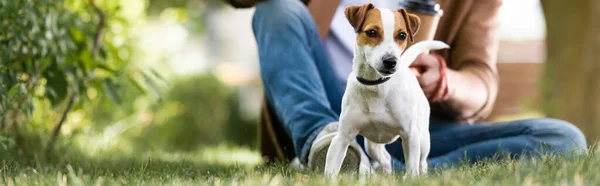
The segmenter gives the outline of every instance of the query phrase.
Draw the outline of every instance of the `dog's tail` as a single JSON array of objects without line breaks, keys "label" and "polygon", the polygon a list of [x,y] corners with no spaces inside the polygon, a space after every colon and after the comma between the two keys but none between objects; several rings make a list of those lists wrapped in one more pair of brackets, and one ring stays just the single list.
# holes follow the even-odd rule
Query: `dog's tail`
[{"label": "dog's tail", "polygon": [[450,48],[447,44],[441,41],[433,40],[428,40],[424,41],[421,41],[416,43],[408,48],[401,56],[399,62],[399,66],[407,68],[411,65],[418,55],[428,50],[437,50],[446,48]]}]

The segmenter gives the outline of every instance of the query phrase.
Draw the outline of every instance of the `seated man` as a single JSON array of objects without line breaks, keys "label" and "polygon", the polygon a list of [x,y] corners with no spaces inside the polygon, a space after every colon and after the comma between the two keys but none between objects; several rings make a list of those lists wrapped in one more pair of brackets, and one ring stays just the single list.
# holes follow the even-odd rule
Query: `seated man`
[{"label": "seated man", "polygon": [[[354,31],[345,18],[343,11],[346,6],[373,3],[377,7],[396,9],[400,6],[400,0],[313,0],[307,5],[299,0],[238,0],[229,0],[232,5],[251,7],[257,2],[252,24],[259,52],[261,74],[268,106],[274,115],[263,122],[262,139],[269,139],[262,145],[271,145],[273,153],[263,150],[263,154],[272,159],[288,152],[287,158],[297,157],[304,164],[314,167],[323,167],[328,145],[337,129],[337,125],[345,82],[351,70],[353,50],[355,39]],[[419,56],[412,65],[426,69],[418,79],[424,92],[431,102],[432,112],[430,121],[431,149],[428,160],[430,166],[452,165],[465,160],[473,163],[483,158],[505,155],[516,157],[524,154],[536,156],[547,153],[570,153],[574,151],[587,152],[585,138],[579,129],[567,122],[554,119],[532,119],[499,123],[480,122],[491,112],[498,89],[496,58],[499,43],[498,34],[498,12],[502,0],[489,0],[483,1],[471,0],[457,1],[439,0],[443,13],[434,39],[446,42],[451,46],[450,50],[437,51]],[[351,145],[344,162],[345,167],[356,168],[361,165],[368,166],[368,159],[360,147],[361,139],[357,144]],[[396,170],[402,170],[404,158],[401,141],[386,146],[393,159],[393,165]],[[441,63],[446,63],[448,68],[442,73]],[[443,88],[435,88],[439,83]]]}]

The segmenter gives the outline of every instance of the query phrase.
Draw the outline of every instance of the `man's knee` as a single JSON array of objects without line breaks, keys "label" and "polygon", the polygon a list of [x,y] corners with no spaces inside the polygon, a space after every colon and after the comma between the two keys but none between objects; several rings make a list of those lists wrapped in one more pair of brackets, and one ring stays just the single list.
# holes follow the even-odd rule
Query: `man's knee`
[{"label": "man's knee", "polygon": [[[280,78],[296,78],[288,75],[294,73],[308,76],[313,75],[313,64],[306,64],[312,61],[312,50],[311,46],[314,46],[317,37],[316,32],[316,27],[308,10],[302,2],[297,0],[267,0],[257,5],[253,20],[253,28],[259,52],[261,77],[265,86],[273,86],[275,82],[288,82]],[[298,81],[297,79],[293,79],[289,81]]]},{"label": "man's knee", "polygon": [[543,118],[545,119],[536,119],[528,120],[524,121],[533,136],[539,138],[542,142],[551,147],[566,152],[579,151],[583,151],[587,150],[587,145],[585,137],[581,131],[575,126],[569,122],[557,119]]}]

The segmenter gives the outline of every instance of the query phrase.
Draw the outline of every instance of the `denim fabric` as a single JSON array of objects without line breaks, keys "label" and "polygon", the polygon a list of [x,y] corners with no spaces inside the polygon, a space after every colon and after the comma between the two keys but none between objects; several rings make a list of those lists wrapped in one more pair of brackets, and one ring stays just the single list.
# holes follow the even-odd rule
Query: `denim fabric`
[{"label": "denim fabric", "polygon": [[333,70],[329,63],[318,35],[315,24],[307,8],[299,0],[268,0],[257,5],[253,16],[252,25],[258,47],[261,76],[263,83],[266,97],[276,112],[279,119],[292,140],[296,154],[305,163],[312,141],[320,130],[327,124],[338,120],[343,88],[335,78]]},{"label": "denim fabric", "polygon": [[[327,124],[338,120],[345,82],[341,83],[337,78],[318,35],[315,24],[307,8],[299,0],[268,0],[257,5],[252,21],[252,25],[259,51],[260,69],[266,97],[275,111],[285,130],[292,140],[296,154],[302,162],[306,163],[311,144],[318,133]],[[451,165],[466,160],[473,162],[483,158],[496,156],[500,152],[516,157],[526,153],[534,155],[547,152],[560,153],[578,149],[586,149],[586,143],[581,131],[569,123],[552,119],[536,119],[493,124],[481,123],[467,125],[431,119],[430,129],[431,133],[431,150],[429,161],[431,166]],[[386,146],[393,158],[393,164],[396,169],[403,169],[403,155],[400,141]],[[363,139],[357,139],[361,145]]]},{"label": "denim fabric", "polygon": [[[556,155],[567,156],[587,150],[587,146],[584,136],[580,130],[571,124],[561,120],[541,118],[539,119],[532,119],[498,123],[478,123],[471,125],[460,124],[432,119],[430,121],[431,147],[431,151],[429,155],[428,162],[431,167],[438,167],[442,168],[463,163],[473,163],[486,158],[505,158],[508,156],[512,158],[517,158],[523,155],[534,157],[538,157],[544,154],[552,154]],[[388,151],[394,157],[393,164],[396,170],[404,168],[404,157],[400,140],[386,146]]]}]

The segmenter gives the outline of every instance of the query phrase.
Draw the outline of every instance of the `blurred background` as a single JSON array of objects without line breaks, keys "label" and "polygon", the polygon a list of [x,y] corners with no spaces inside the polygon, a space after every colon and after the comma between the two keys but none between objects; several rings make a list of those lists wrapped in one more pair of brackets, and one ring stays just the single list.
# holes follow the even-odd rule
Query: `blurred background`
[{"label": "blurred background", "polygon": [[[261,161],[257,150],[257,125],[262,98],[262,90],[259,77],[257,51],[251,27],[252,9],[234,9],[218,0],[97,0],[95,4],[85,0],[66,0],[52,1],[0,0],[0,21],[2,29],[0,36],[1,57],[0,72],[0,92],[2,96],[1,155],[26,156],[33,160],[67,151],[76,151],[88,156],[109,152],[137,155],[151,154],[168,159],[175,154],[191,154],[191,158],[221,162],[256,163]],[[549,116],[554,116],[574,122],[580,126],[595,124],[581,115],[561,115],[560,104],[569,105],[557,97],[571,98],[576,95],[563,96],[543,93],[568,90],[555,85],[563,75],[557,74],[544,75],[548,53],[546,48],[547,28],[556,28],[546,24],[541,2],[537,0],[505,0],[501,12],[501,43],[499,56],[500,94],[490,121],[498,121]],[[563,39],[568,30],[548,32]],[[591,129],[586,131],[590,139],[595,139],[596,133]],[[557,12],[559,5],[549,5]],[[578,15],[582,17],[592,16],[591,13]],[[558,66],[554,69],[569,70]]]}]

